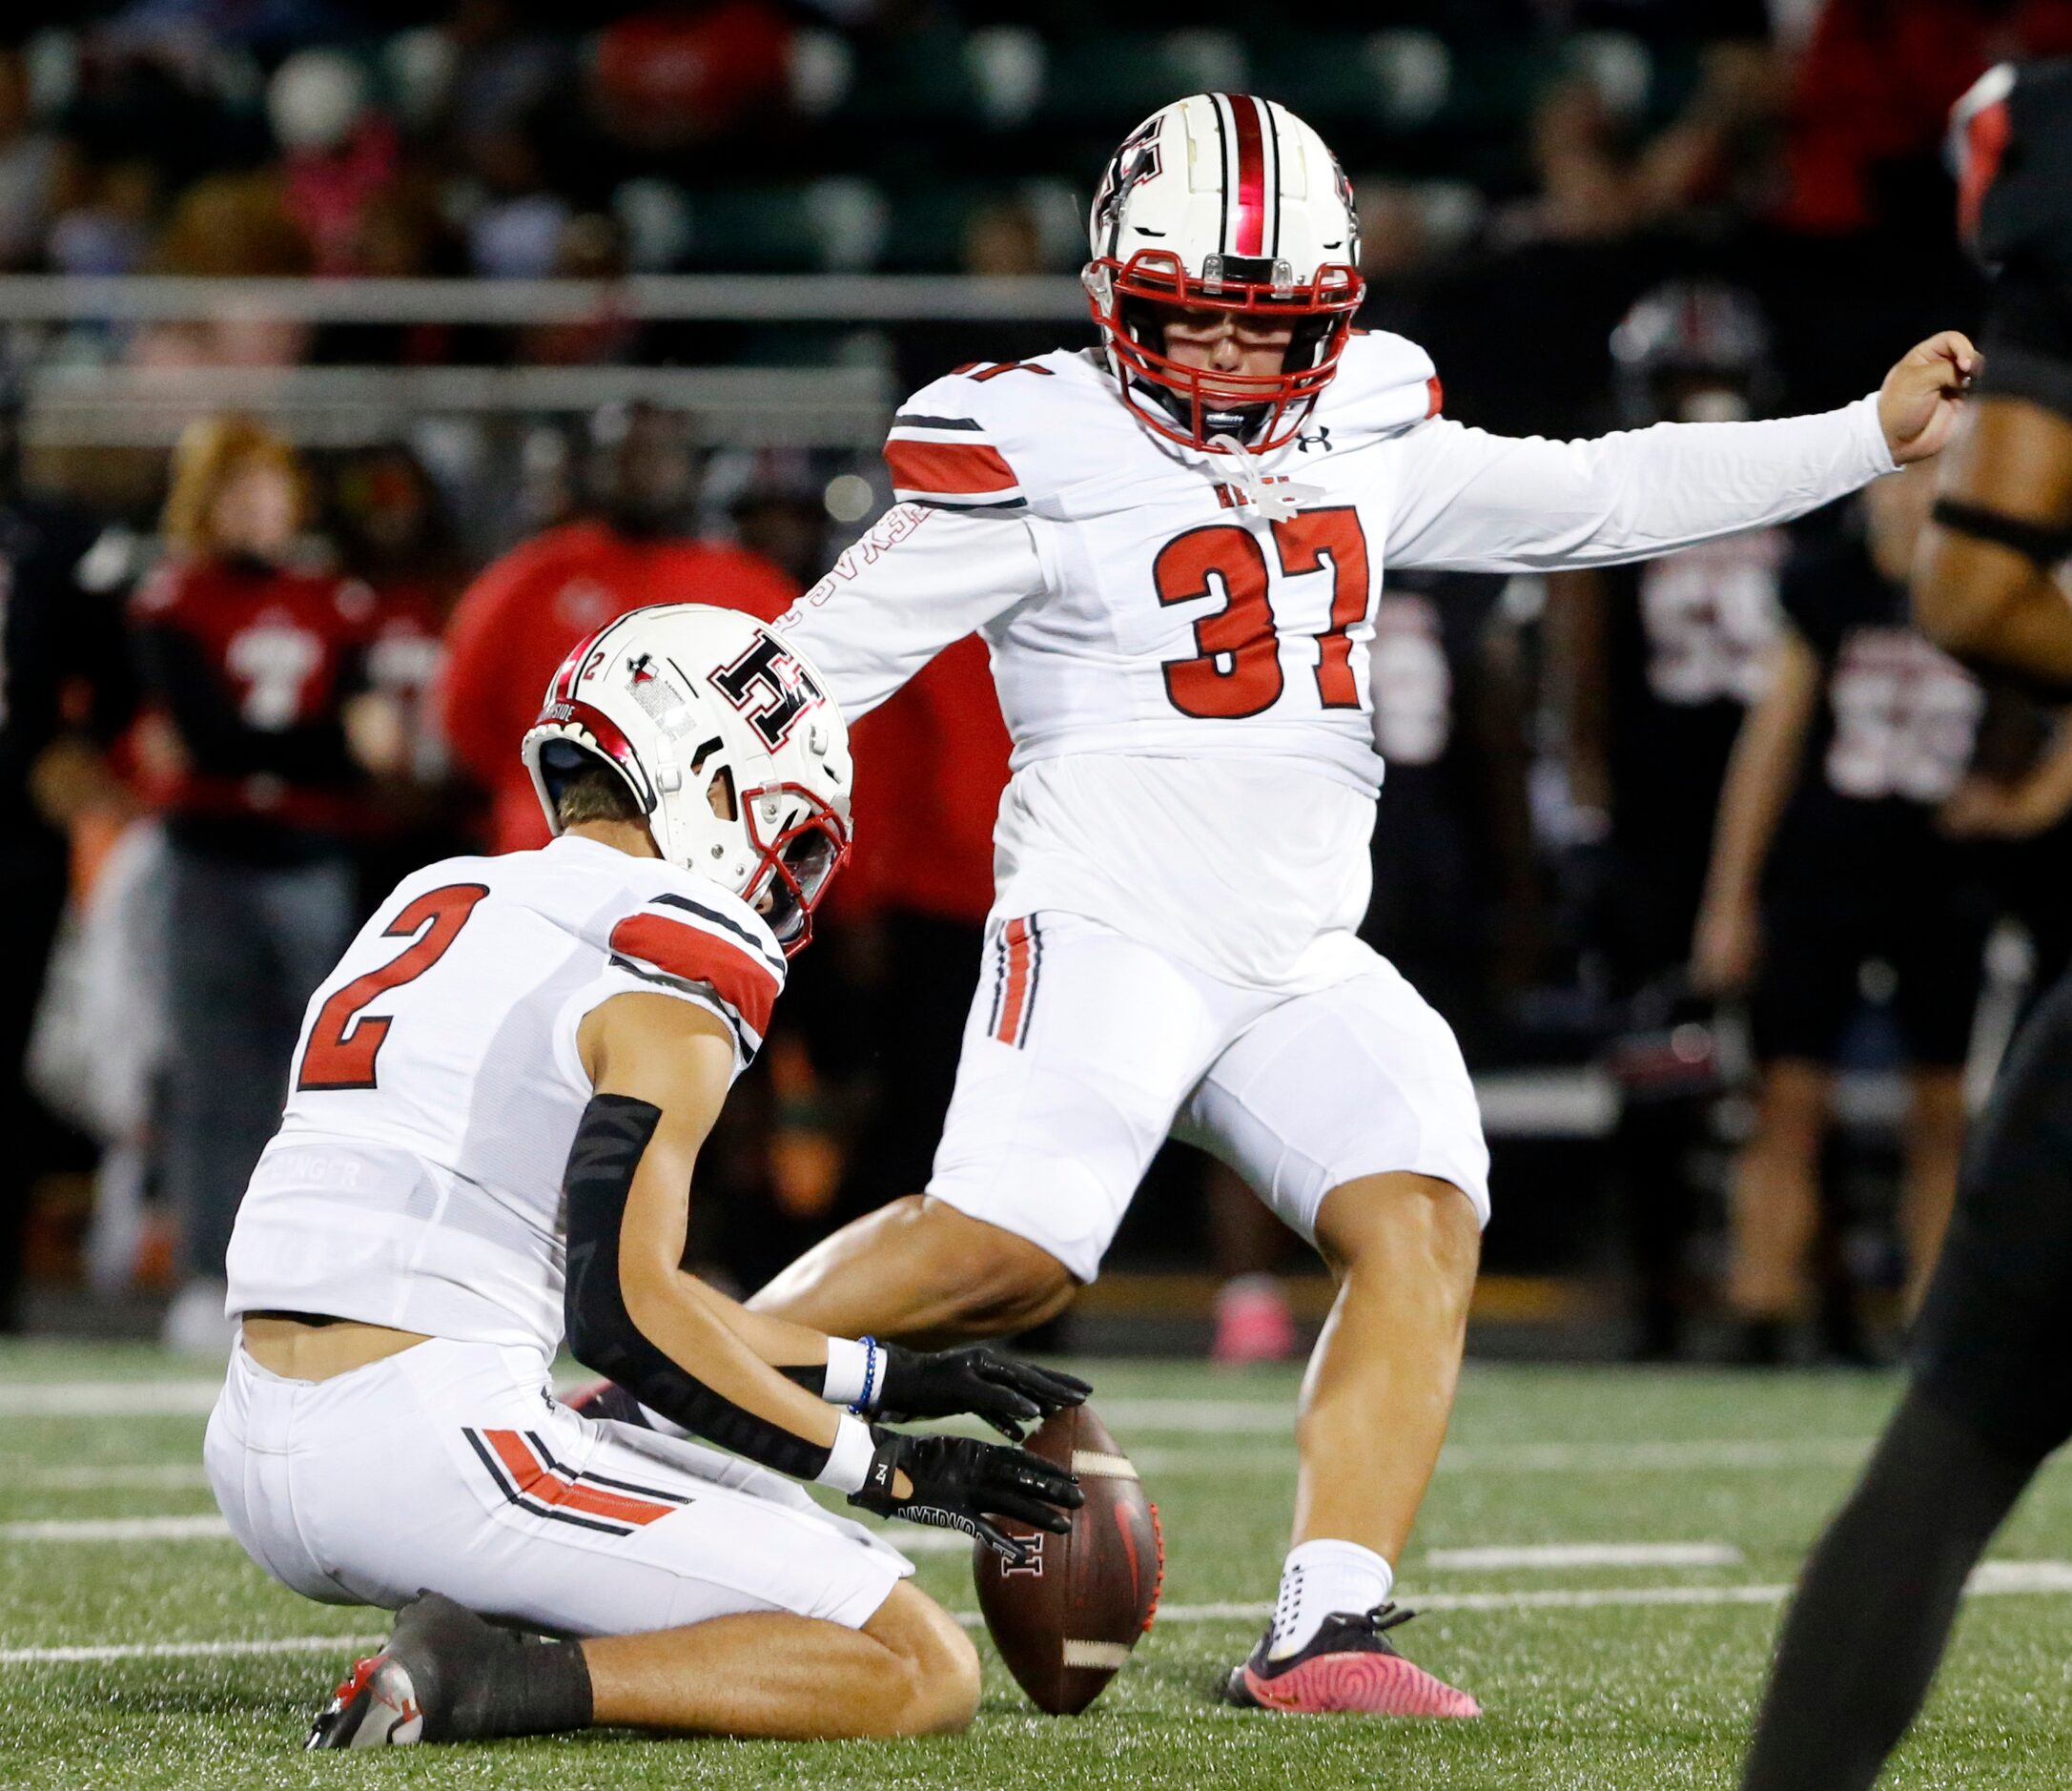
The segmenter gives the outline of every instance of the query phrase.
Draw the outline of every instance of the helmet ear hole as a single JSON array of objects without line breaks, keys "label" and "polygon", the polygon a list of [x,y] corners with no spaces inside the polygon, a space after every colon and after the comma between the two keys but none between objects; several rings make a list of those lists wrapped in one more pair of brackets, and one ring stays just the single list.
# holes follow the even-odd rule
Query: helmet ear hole
[{"label": "helmet ear hole", "polygon": [[733,775],[729,766],[721,765],[708,786],[708,798],[714,815],[720,820],[731,823],[738,820],[740,813],[739,803]]}]

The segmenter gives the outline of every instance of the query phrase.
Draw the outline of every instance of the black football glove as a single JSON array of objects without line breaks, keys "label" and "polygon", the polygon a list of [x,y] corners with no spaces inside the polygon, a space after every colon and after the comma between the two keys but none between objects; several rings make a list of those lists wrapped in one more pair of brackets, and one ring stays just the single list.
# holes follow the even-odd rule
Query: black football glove
[{"label": "black football glove", "polygon": [[927,1353],[893,1345],[879,1347],[883,1353],[882,1385],[872,1403],[872,1415],[892,1422],[940,1418],[968,1413],[978,1417],[1010,1438],[1019,1442],[1028,1425],[1059,1410],[1082,1404],[1093,1389],[1081,1380],[978,1347]]},{"label": "black football glove", "polygon": [[[1016,1566],[1027,1560],[1025,1547],[991,1523],[990,1516],[1004,1516],[1056,1534],[1069,1530],[1067,1513],[1084,1503],[1077,1478],[1027,1451],[976,1439],[940,1435],[913,1435],[874,1429],[877,1447],[864,1487],[848,1496],[850,1503],[879,1515],[960,1531],[977,1538]],[[901,1472],[911,1484],[911,1492],[899,1496],[892,1490]]]}]

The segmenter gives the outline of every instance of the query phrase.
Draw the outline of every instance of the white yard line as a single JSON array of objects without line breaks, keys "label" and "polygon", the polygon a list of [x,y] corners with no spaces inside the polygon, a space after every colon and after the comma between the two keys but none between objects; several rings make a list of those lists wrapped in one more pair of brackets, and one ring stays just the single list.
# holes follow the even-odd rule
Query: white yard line
[{"label": "white yard line", "polygon": [[[1455,1445],[1447,1448],[1438,1463],[1439,1472],[1493,1474],[1678,1472],[1723,1471],[1762,1472],[1805,1468],[1848,1468],[1859,1464],[1873,1448],[1874,1438],[1754,1440],[1694,1439],[1629,1443]],[[1184,1443],[1157,1443],[1126,1451],[1145,1475],[1288,1475],[1293,1468],[1292,1434],[1287,1449],[1234,1454],[1224,1446],[1194,1447]]]},{"label": "white yard line", "polygon": [[[1422,1566],[1438,1572],[1641,1567],[1729,1567],[1740,1562],[1740,1553],[1723,1542],[1694,1543],[1597,1543],[1481,1547],[1433,1551],[1423,1558]],[[222,1540],[232,1534],[223,1519],[214,1513],[81,1519],[41,1519],[0,1522],[0,1543],[107,1544],[147,1541]],[[911,1556],[967,1554],[973,1542],[959,1532],[901,1525],[877,1531],[890,1543]]]},{"label": "white yard line", "polygon": [[[1709,1568],[1736,1566],[1743,1556],[1724,1542],[1692,1543],[1595,1543],[1473,1547],[1429,1552],[1419,1565],[1438,1572],[1611,1568]],[[218,1514],[214,1513],[81,1519],[41,1519],[0,1522],[0,1543],[104,1544],[148,1541],[228,1540],[230,1528]],[[912,1556],[967,1554],[974,1545],[962,1533],[903,1525],[879,1531],[888,1542]]]},{"label": "white yard line", "polygon": [[335,1651],[341,1656],[379,1644],[379,1636],[306,1637],[218,1641],[184,1641],[0,1649],[0,1665],[88,1663],[147,1658],[187,1658],[280,1655]]},{"label": "white yard line", "polygon": [[[227,1522],[215,1513],[77,1519],[31,1519],[0,1522],[0,1543],[102,1544],[146,1541],[219,1540],[232,1537]],[[940,1529],[903,1525],[872,1529],[899,1550],[913,1555],[968,1554],[974,1544],[964,1534]]]},{"label": "white yard line", "polygon": [[209,1484],[205,1469],[198,1461],[188,1463],[130,1464],[49,1468],[8,1468],[5,1477],[8,1488],[22,1491],[82,1491],[133,1488],[158,1490],[206,1488]]},{"label": "white yard line", "polygon": [[0,1541],[81,1544],[208,1539],[228,1539],[232,1532],[220,1514],[209,1513],[84,1519],[27,1520],[0,1523]]},{"label": "white yard line", "polygon": [[[1773,1605],[1789,1597],[1792,1588],[1781,1583],[1738,1586],[1600,1588],[1425,1595],[1414,1598],[1419,1611],[1469,1613],[1623,1607]],[[0,1649],[0,1665],[98,1663],[141,1658],[194,1658],[334,1652],[342,1657],[379,1641],[372,1636],[307,1636],[246,1640],[174,1641]],[[1967,1588],[1968,1596],[2072,1595],[2072,1561],[2005,1561],[1981,1566]],[[1166,1605],[1158,1614],[1159,1623],[1263,1620],[1271,1612],[1271,1603],[1261,1601]],[[957,1620],[966,1627],[981,1626],[976,1613],[957,1613]]]},{"label": "white yard line", "polygon": [[116,1382],[82,1381],[0,1384],[0,1417],[185,1417],[208,1414],[223,1386],[220,1377],[210,1379]]},{"label": "white yard line", "polygon": [[1435,1571],[1484,1571],[1654,1567],[1661,1568],[1715,1568],[1738,1566],[1744,1558],[1739,1550],[1723,1542],[1684,1543],[1578,1543],[1507,1546],[1498,1545],[1432,1550],[1423,1556],[1419,1566]]}]

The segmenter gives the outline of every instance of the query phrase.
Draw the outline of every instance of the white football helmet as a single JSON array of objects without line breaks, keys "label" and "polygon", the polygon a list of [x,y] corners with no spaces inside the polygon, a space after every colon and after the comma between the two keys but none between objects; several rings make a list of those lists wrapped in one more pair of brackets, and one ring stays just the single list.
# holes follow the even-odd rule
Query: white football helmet
[{"label": "white football helmet", "polygon": [[617,774],[639,804],[661,856],[733,890],[764,916],[788,956],[810,939],[812,911],[849,853],[852,770],[845,723],[820,677],[782,634],[745,613],[704,605],[679,604],[636,608],[603,627],[573,649],[558,670],[521,750],[551,828],[560,833],[555,793],[572,772],[600,763]]},{"label": "white football helmet", "polygon": [[[1322,137],[1282,105],[1248,95],[1205,93],[1161,108],[1132,132],[1114,154],[1096,196],[1089,223],[1092,254],[1082,278],[1123,398],[1155,431],[1199,448],[1226,434],[1259,454],[1291,441],[1334,374],[1364,292],[1352,190]],[[1250,376],[1183,367],[1165,355],[1162,311],[1176,307],[1290,319],[1295,329],[1282,374]]]}]

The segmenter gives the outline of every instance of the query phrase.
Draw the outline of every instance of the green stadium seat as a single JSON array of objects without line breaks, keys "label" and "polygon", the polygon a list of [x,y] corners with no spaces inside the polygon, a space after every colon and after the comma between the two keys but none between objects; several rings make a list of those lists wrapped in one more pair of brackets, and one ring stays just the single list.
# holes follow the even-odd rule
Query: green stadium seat
[{"label": "green stadium seat", "polygon": [[1252,65],[1241,41],[1230,32],[1188,30],[1159,35],[1121,35],[1085,40],[1055,49],[1040,108],[1042,116],[1068,122],[1100,122],[1112,129],[1118,119],[1134,121],[1189,93],[1217,89],[1244,91]]},{"label": "green stadium seat", "polygon": [[875,267],[883,256],[892,214],[882,191],[872,181],[830,177],[799,187],[774,186],[721,190],[694,196],[690,203],[691,247],[686,265],[691,271],[709,268],[757,272],[863,271]]}]

